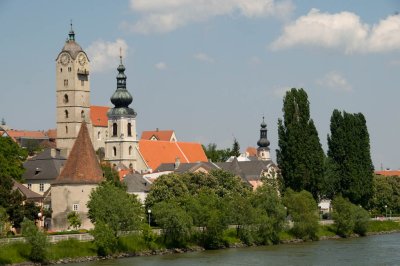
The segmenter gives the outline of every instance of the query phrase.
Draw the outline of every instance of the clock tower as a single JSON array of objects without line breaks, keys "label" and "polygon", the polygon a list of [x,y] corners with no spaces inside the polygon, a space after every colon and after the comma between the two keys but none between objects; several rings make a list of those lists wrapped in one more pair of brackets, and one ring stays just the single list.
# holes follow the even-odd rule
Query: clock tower
[{"label": "clock tower", "polygon": [[56,59],[56,108],[57,136],[56,143],[58,148],[62,149],[68,156],[81,128],[81,124],[84,120],[88,124],[89,130],[91,130],[90,119],[90,94],[89,71],[89,61],[87,55],[75,40],[75,34],[71,25],[71,29],[67,40],[62,50],[58,55]]}]

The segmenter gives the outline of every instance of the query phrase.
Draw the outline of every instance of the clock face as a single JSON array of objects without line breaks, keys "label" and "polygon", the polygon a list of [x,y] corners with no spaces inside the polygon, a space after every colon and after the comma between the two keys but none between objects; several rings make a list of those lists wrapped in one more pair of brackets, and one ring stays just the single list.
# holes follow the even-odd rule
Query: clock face
[{"label": "clock face", "polygon": [[70,59],[68,54],[64,53],[63,55],[62,53],[60,60],[61,64],[65,65],[64,66],[68,64]]},{"label": "clock face", "polygon": [[80,54],[78,58],[78,61],[81,66],[85,65],[86,61],[86,57],[82,54]]}]

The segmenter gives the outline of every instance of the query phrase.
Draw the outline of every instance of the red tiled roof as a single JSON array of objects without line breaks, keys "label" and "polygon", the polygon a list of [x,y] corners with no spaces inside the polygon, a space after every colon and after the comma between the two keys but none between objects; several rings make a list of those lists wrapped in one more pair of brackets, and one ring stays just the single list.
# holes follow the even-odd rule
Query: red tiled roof
[{"label": "red tiled roof", "polygon": [[375,171],[375,174],[385,176],[400,176],[400,170],[384,170],[380,171]]},{"label": "red tiled roof", "polygon": [[208,161],[206,156],[201,145],[197,143],[173,142],[167,141],[152,141],[143,139],[139,141],[139,149],[146,162],[153,170],[157,168],[160,164],[165,163],[174,163],[179,156],[179,158],[181,163],[188,163],[201,161],[206,162]]},{"label": "red tiled roof", "polygon": [[7,134],[11,137],[15,139],[22,138],[22,137],[26,138],[39,139],[46,139],[46,136],[44,132],[42,131],[35,131],[17,130],[7,130]]},{"label": "red tiled roof", "polygon": [[248,147],[246,150],[246,151],[249,157],[250,156],[257,156],[257,149],[254,147]]},{"label": "red tiled roof", "polygon": [[170,141],[172,136],[174,132],[173,130],[156,130],[154,131],[143,131],[142,134],[141,139],[146,140],[152,140],[150,139],[154,136],[160,141]]},{"label": "red tiled roof", "polygon": [[90,106],[90,115],[91,121],[93,126],[107,127],[108,125],[108,120],[107,113],[110,108],[106,106]]},{"label": "red tiled roof", "polygon": [[49,129],[46,133],[47,136],[51,139],[56,139],[57,137],[57,130],[55,129]]},{"label": "red tiled roof", "polygon": [[81,123],[81,128],[76,139],[72,149],[63,169],[53,184],[97,184],[104,180],[103,174],[99,163],[96,156],[89,134],[88,129],[85,122]]}]

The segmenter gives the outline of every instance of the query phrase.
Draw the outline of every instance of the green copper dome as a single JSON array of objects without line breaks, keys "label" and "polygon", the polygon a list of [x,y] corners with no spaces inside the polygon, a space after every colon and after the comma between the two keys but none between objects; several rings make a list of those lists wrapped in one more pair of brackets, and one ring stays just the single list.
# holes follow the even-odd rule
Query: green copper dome
[{"label": "green copper dome", "polygon": [[112,103],[113,103],[115,107],[110,109],[108,113],[108,117],[136,117],[136,113],[133,109],[129,107],[133,100],[132,96],[126,88],[126,80],[127,78],[124,72],[125,68],[122,62],[122,56],[120,56],[120,64],[117,69],[119,73],[116,78],[117,80],[117,88],[113,95],[112,95],[110,99]]}]

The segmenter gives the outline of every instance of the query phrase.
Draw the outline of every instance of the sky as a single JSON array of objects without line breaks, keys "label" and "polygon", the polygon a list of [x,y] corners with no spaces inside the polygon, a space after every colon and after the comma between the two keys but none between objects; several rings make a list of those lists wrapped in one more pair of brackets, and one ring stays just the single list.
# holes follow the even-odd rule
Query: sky
[{"label": "sky", "polygon": [[36,0],[0,0],[0,118],[4,118],[8,126],[15,129],[44,130],[55,127],[55,60],[68,35],[71,19],[77,41],[88,54],[90,62],[91,104],[111,106],[110,97],[116,89],[116,77],[119,60],[119,49],[122,48],[128,89],[134,98],[131,106],[137,113],[137,128],[139,136],[143,130],[174,129],[179,140],[199,142],[203,144],[215,143],[221,148],[231,147],[234,137],[239,141],[242,151],[249,146],[256,146],[263,115],[268,126],[268,136],[273,159],[278,145],[277,122],[282,116],[283,97],[289,88],[304,88],[308,94],[312,118],[316,125],[323,148],[327,150],[330,118],[334,109],[365,115],[370,136],[371,154],[375,168],[400,169],[400,118],[399,113],[400,85],[400,0],[313,0],[309,1],[271,0],[132,0],[108,1],[104,0],[68,1]]}]

